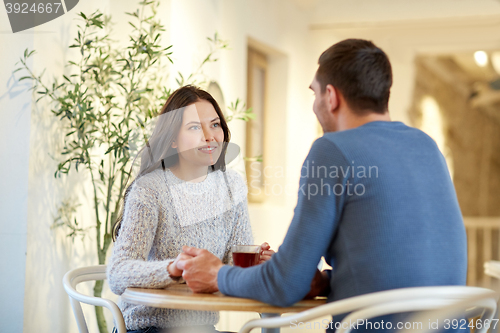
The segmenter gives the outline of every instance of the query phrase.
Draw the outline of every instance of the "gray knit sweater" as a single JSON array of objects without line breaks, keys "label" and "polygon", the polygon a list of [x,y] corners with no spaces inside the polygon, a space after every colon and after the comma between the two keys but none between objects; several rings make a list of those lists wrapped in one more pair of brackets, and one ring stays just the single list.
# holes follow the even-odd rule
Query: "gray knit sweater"
[{"label": "gray knit sweater", "polygon": [[[162,288],[177,282],[170,277],[167,271],[168,264],[176,258],[184,245],[207,249],[218,257],[226,264],[231,263],[231,244],[253,244],[253,239],[247,210],[247,187],[241,176],[232,170],[220,171],[209,173],[206,179],[199,183],[186,182],[178,178],[168,169],[164,171],[159,169],[137,179],[133,184],[126,201],[122,225],[109,262],[107,275],[111,291],[121,296],[127,287]],[[127,329],[136,329],[154,326],[163,328],[193,325],[215,325],[219,320],[218,312],[163,309],[125,303],[120,298],[119,305],[123,313]]]}]

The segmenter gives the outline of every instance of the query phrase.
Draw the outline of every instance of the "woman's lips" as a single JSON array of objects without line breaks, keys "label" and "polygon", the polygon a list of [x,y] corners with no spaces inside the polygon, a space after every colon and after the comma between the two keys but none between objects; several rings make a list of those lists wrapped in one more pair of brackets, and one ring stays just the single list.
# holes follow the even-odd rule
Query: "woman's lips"
[{"label": "woman's lips", "polygon": [[198,148],[199,151],[206,154],[211,154],[218,148],[215,146],[206,146]]}]

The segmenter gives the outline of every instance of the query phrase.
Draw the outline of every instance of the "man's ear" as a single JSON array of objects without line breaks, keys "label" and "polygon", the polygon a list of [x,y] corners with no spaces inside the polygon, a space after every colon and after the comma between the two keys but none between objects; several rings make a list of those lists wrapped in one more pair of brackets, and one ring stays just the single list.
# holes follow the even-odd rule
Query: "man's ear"
[{"label": "man's ear", "polygon": [[337,89],[330,84],[329,83],[326,87],[327,101],[329,107],[329,111],[334,111],[338,109],[340,100]]}]

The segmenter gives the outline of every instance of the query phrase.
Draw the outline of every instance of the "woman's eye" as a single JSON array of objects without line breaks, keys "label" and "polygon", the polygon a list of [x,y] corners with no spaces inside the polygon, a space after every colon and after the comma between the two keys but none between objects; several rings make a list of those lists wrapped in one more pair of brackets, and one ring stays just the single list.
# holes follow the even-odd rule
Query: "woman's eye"
[{"label": "woman's eye", "polygon": [[216,123],[212,125],[215,127],[220,127],[220,123]]},{"label": "woman's eye", "polygon": [[199,126],[193,126],[188,129],[194,129],[195,130],[199,129]]}]

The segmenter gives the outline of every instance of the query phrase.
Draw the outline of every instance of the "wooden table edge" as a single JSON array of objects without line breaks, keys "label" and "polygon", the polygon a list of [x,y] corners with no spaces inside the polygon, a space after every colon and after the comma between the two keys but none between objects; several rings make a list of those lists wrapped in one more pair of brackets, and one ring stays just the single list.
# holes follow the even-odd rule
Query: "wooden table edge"
[{"label": "wooden table edge", "polygon": [[165,295],[152,293],[144,294],[145,289],[139,288],[128,288],[121,296],[124,302],[160,308],[166,308],[187,310],[210,311],[240,311],[266,313],[276,313],[299,312],[313,308],[321,305],[326,304],[326,298],[319,298],[311,300],[302,300],[289,307],[283,307],[273,306],[260,301],[250,299],[227,296],[219,297],[207,297],[207,300],[199,299],[209,294],[192,294],[198,296],[196,299],[190,299],[185,296],[179,295],[169,295],[170,298],[166,298]]}]

